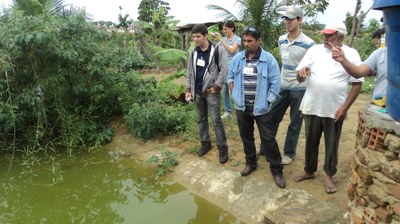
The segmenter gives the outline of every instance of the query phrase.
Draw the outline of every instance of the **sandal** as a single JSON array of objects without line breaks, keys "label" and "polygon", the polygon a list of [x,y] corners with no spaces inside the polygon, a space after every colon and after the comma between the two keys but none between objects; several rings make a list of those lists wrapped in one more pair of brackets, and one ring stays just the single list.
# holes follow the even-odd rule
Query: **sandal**
[{"label": "sandal", "polygon": [[336,186],[331,182],[327,183],[324,183],[325,187],[325,189],[326,193],[331,194],[335,193],[337,190]]},{"label": "sandal", "polygon": [[312,179],[315,178],[315,174],[301,174],[303,175],[296,176],[294,179],[295,182],[300,182],[306,180]]}]

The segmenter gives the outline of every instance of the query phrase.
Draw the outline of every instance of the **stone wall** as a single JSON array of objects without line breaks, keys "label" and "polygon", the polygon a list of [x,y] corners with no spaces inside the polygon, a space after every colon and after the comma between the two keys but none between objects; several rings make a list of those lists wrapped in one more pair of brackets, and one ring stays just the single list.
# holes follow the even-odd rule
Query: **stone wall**
[{"label": "stone wall", "polygon": [[350,210],[352,223],[360,224],[379,223],[400,223],[400,123],[394,120],[383,111],[383,108],[373,105],[366,105],[359,113],[359,120],[357,132],[356,151],[352,158],[351,181],[348,188],[349,208]]}]

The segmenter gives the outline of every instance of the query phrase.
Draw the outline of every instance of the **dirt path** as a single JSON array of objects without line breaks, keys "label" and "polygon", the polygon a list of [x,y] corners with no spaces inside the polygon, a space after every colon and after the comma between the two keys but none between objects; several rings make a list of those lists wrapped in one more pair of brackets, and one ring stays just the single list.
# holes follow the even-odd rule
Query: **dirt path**
[{"label": "dirt path", "polygon": [[[290,164],[284,167],[284,176],[288,187],[293,188],[298,188],[306,191],[318,199],[325,201],[330,201],[336,204],[343,209],[344,214],[347,210],[347,186],[349,182],[351,174],[351,158],[355,151],[355,144],[358,119],[358,111],[370,100],[370,96],[366,94],[361,94],[350,109],[348,116],[344,123],[340,142],[338,171],[334,178],[338,191],[334,194],[326,194],[323,183],[325,175],[323,171],[324,152],[325,148],[323,139],[321,140],[319,162],[318,169],[315,179],[298,183],[293,181],[295,176],[303,172],[305,159],[304,152],[305,145],[304,124],[302,130],[298,144],[296,159]],[[225,123],[230,153],[230,159],[228,163],[223,165],[239,171],[244,168],[244,156],[242,148],[242,144],[239,137],[235,117],[233,116]],[[251,176],[269,181],[272,181],[267,162],[263,157],[259,157],[258,168]],[[281,151],[283,150],[283,145],[289,120],[288,110],[283,119],[278,130],[277,141]],[[213,146],[213,150],[202,158],[214,164],[218,164],[218,154]],[[189,145],[194,143],[183,143],[175,146],[184,150],[185,146]],[[256,134],[256,142],[260,141]]]}]

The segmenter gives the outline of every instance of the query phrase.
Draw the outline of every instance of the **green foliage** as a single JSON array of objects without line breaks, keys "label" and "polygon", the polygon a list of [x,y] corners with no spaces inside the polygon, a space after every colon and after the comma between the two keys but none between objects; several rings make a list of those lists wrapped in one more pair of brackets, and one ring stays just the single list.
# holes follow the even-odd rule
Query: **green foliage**
[{"label": "green foliage", "polygon": [[[123,15],[122,12],[121,12],[120,12],[118,16],[118,24],[116,24],[116,28],[122,28],[126,31],[128,30],[129,26],[131,26],[133,24],[133,20],[129,19],[129,15],[127,14]],[[120,10],[122,11],[122,7],[120,7]]]},{"label": "green foliage", "polygon": [[372,38],[372,34],[377,30],[380,28],[377,20],[373,19],[374,20],[371,20],[367,27],[364,29],[360,29],[359,33],[355,38],[353,42],[353,46],[356,48],[359,53],[361,58],[363,61],[368,58],[368,56],[377,48],[373,45]]},{"label": "green foliage", "polygon": [[[107,126],[112,115],[123,109],[118,100],[130,91],[130,87],[141,84],[136,82],[129,86],[124,82],[129,78],[131,69],[143,67],[145,63],[142,56],[136,50],[132,35],[106,31],[97,28],[90,23],[86,23],[86,15],[81,12],[75,13],[67,18],[42,16],[32,17],[6,11],[0,18],[0,88],[0,144],[3,150],[9,150],[19,148],[29,149],[34,148],[72,148],[81,147],[92,148],[110,141],[113,135],[112,130]],[[133,91],[133,96],[139,96],[143,93]]]},{"label": "green foliage", "polygon": [[136,135],[146,140],[149,139],[159,133],[166,135],[171,135],[185,130],[188,126],[187,121],[191,120],[190,117],[194,115],[184,106],[177,103],[169,105],[164,104],[161,102],[149,102],[142,105],[136,104],[138,103],[133,104],[127,115],[124,118],[130,130]]},{"label": "green foliage", "polygon": [[153,163],[158,165],[158,167],[156,171],[159,176],[165,175],[167,172],[172,170],[172,166],[173,167],[179,164],[179,162],[176,158],[178,157],[178,152],[166,151],[162,149],[159,151],[161,151],[160,154],[154,155],[153,155],[146,161],[149,163]]},{"label": "green foliage", "polygon": [[182,60],[187,61],[188,59],[188,52],[173,48],[169,48],[167,49],[156,46],[152,46],[151,49],[153,53],[154,59],[159,66],[167,66],[178,65]]},{"label": "green foliage", "polygon": [[62,11],[64,7],[64,0],[13,0],[13,8],[16,10],[21,11],[24,15],[29,16],[35,16],[49,14],[53,15],[58,13]]},{"label": "green foliage", "polygon": [[139,16],[138,15],[138,20],[143,21],[149,23],[153,22],[153,17],[157,12],[162,11],[161,15],[164,17],[168,16],[168,11],[170,10],[169,3],[161,0],[141,0],[141,1],[138,8],[138,12]]},{"label": "green foliage", "polygon": [[232,14],[232,12],[217,5],[207,5],[209,9],[221,11],[218,15],[220,17],[224,20],[229,20],[240,21],[245,25],[256,25],[261,31],[262,46],[268,51],[277,47],[277,38],[285,32],[281,22],[280,15],[276,12],[282,5],[298,5],[303,6],[307,16],[313,16],[320,12],[324,12],[329,4],[328,0],[292,0],[288,1],[262,0],[237,0],[235,4],[239,10],[237,15]]},{"label": "green foliage", "polygon": [[[141,52],[149,62],[152,62],[149,67],[153,66],[155,61],[154,55],[159,58],[169,54],[182,54],[178,52],[161,52],[160,54],[160,49],[164,49],[177,48],[180,44],[181,37],[173,29],[177,26],[178,21],[173,20],[173,16],[165,16],[168,12],[169,9],[162,7],[154,11],[153,11],[151,17],[146,17],[146,19],[137,21],[133,24],[135,32],[134,39],[137,43],[139,52]],[[156,2],[159,0],[151,0],[147,2]],[[143,0],[142,2],[148,1],[147,0]],[[174,62],[177,63],[178,61]]]},{"label": "green foliage", "polygon": [[191,154],[195,154],[198,150],[198,146],[196,145],[189,145],[189,147],[187,147],[186,151]]},{"label": "green foliage", "polygon": [[361,93],[363,93],[372,94],[374,87],[374,81],[375,77],[373,76],[368,76],[370,77],[365,77],[365,79],[363,83],[362,84]]}]

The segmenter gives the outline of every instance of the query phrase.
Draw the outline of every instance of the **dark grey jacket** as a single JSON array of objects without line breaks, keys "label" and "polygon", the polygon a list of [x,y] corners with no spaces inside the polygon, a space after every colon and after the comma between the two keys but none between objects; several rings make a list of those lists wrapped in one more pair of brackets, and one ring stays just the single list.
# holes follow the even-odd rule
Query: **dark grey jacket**
[{"label": "dark grey jacket", "polygon": [[[213,42],[209,41],[211,45],[211,49],[210,54],[208,67],[206,69],[203,79],[202,93],[205,93],[208,89],[214,85],[218,86],[222,89],[226,82],[227,70],[228,72],[226,54],[224,50],[221,45],[216,45]],[[186,88],[191,91],[194,98],[195,96],[195,88],[196,72],[197,52],[194,48],[190,54],[187,71],[187,83]],[[216,64],[214,52],[218,52],[218,65]],[[215,49],[218,48],[218,50]]]}]

